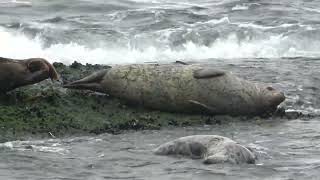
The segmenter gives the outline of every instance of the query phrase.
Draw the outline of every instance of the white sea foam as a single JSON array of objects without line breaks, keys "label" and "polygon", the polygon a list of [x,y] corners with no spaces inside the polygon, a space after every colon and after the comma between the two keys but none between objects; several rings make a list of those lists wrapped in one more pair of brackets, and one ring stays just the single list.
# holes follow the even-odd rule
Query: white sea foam
[{"label": "white sea foam", "polygon": [[320,55],[316,49],[303,49],[305,46],[297,46],[299,42],[295,42],[288,37],[279,35],[257,40],[253,40],[249,38],[245,39],[239,39],[235,34],[231,34],[225,38],[219,38],[208,46],[196,44],[190,41],[183,44],[183,48],[176,50],[169,47],[163,48],[157,48],[151,45],[143,48],[137,48],[129,46],[109,47],[102,45],[95,48],[89,48],[88,46],[71,42],[64,44],[53,44],[47,47],[43,47],[43,41],[40,36],[31,39],[19,32],[9,32],[8,30],[0,28],[0,56],[14,58],[20,58],[41,57],[46,58],[51,62],[56,61],[68,64],[76,60],[82,63],[111,64],[132,63],[141,63],[147,61],[174,61],[180,59],[185,59],[200,60],[212,58],[237,59],[240,58],[268,58],[291,57],[305,56],[306,57],[319,57]]},{"label": "white sea foam", "polygon": [[31,1],[23,0],[24,1],[20,0],[11,0],[11,3],[20,4],[26,4],[30,5],[33,3]]},{"label": "white sea foam", "polygon": [[233,11],[238,10],[247,10],[250,8],[246,5],[237,5],[232,8]]},{"label": "white sea foam", "polygon": [[31,4],[31,2],[30,1],[26,1],[26,0],[25,1],[17,0],[2,0],[1,2],[0,0],[0,4],[6,4],[4,3],[8,4],[6,3],[20,4]]},{"label": "white sea foam", "polygon": [[233,23],[236,24],[240,27],[248,27],[258,29],[264,29],[266,30],[271,29],[282,28],[286,28],[294,26],[298,26],[302,27],[305,25],[293,24],[283,24],[276,26],[267,26],[259,25],[251,23],[240,23],[242,24]]},{"label": "white sea foam", "polygon": [[200,22],[193,23],[191,24],[187,24],[187,23],[184,25],[191,27],[195,27],[199,26],[204,25],[214,26],[218,24],[225,23],[231,24],[231,23],[228,17],[223,17],[219,19],[212,19],[208,21]]},{"label": "white sea foam", "polygon": [[304,10],[316,13],[320,13],[320,10],[315,8],[303,7],[298,7]]},{"label": "white sea foam", "polygon": [[52,153],[65,154],[69,153],[69,150],[61,145],[58,140],[53,142],[47,141],[37,140],[39,141],[11,141],[3,143],[0,143],[0,148],[6,148],[17,151],[32,151],[41,152]]},{"label": "white sea foam", "polygon": [[316,29],[309,25],[306,25],[298,23],[294,24],[290,24],[286,23],[275,26],[270,26],[260,25],[252,23],[229,23],[232,24],[239,26],[237,27],[242,27],[249,28],[265,30],[276,29],[282,28],[299,27],[304,28],[306,30],[314,30]]},{"label": "white sea foam", "polygon": [[32,2],[25,0],[1,0],[0,3],[0,7],[8,7],[20,5],[27,6],[32,6]]}]

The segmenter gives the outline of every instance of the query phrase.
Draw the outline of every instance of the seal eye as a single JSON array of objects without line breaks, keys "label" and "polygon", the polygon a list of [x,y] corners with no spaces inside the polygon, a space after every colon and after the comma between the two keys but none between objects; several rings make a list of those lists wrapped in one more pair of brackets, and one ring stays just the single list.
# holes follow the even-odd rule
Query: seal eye
[{"label": "seal eye", "polygon": [[274,90],[274,88],[269,86],[269,87],[266,88],[267,90],[272,91]]}]

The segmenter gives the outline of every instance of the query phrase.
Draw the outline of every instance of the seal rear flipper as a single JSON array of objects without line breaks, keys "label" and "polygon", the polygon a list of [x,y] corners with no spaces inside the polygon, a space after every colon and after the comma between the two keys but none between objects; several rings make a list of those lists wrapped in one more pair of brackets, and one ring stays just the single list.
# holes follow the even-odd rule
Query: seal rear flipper
[{"label": "seal rear flipper", "polygon": [[216,112],[217,112],[215,108],[208,106],[197,101],[193,100],[189,100],[189,104],[190,103],[195,106],[198,107],[203,111],[207,113],[211,113],[212,114]]},{"label": "seal rear flipper", "polygon": [[225,71],[212,68],[202,68],[204,69],[195,70],[193,73],[193,77],[197,79],[210,78],[219,77],[225,75],[226,73]]},{"label": "seal rear flipper", "polygon": [[108,70],[109,69],[105,69],[92,74],[84,78],[77,81],[72,82],[67,84],[63,86],[64,88],[77,89],[85,89],[100,92],[104,92],[104,90],[101,84],[101,82],[106,74]]}]

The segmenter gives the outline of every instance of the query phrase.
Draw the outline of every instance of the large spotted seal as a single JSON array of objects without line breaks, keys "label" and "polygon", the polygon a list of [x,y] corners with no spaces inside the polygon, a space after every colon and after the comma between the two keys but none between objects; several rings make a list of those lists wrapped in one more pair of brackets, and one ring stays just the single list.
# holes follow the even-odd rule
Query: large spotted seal
[{"label": "large spotted seal", "polygon": [[0,57],[0,94],[14,89],[23,86],[32,84],[37,83],[50,77],[52,80],[58,80],[58,75],[55,69],[47,60],[40,58],[34,58],[19,60],[12,59]]},{"label": "large spotted seal", "polygon": [[229,72],[214,68],[197,64],[190,65],[174,64],[134,64],[132,65],[118,65],[93,74],[80,80],[65,85],[66,88],[83,89],[87,89],[106,93],[130,103],[155,109],[174,112],[191,112],[212,114],[245,115],[259,115],[268,112],[273,112],[277,107],[285,98],[284,94],[268,86],[254,83],[241,79]]},{"label": "large spotted seal", "polygon": [[180,155],[190,157],[194,159],[204,159],[204,163],[208,164],[225,163],[225,162],[234,164],[247,163],[251,164],[255,163],[256,157],[253,151],[247,148],[228,138],[220,136],[214,135],[193,135],[179,138],[161,145],[153,151],[158,155]]}]

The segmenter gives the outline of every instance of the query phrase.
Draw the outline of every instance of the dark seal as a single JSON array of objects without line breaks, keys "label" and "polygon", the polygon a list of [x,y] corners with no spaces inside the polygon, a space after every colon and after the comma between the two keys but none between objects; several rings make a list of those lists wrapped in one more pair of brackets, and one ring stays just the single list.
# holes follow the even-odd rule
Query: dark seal
[{"label": "dark seal", "polygon": [[51,77],[52,80],[58,80],[58,75],[54,67],[47,60],[40,58],[35,58],[25,59],[19,60],[0,57],[0,92],[3,93],[14,89],[23,86],[34,84]]}]

